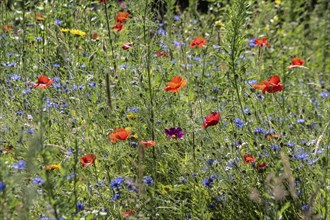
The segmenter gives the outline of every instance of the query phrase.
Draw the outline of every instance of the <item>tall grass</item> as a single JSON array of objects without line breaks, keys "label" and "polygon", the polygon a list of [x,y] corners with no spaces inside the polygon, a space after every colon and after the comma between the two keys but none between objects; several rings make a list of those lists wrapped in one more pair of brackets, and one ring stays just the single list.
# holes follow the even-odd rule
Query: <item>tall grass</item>
[{"label": "tall grass", "polygon": [[[167,10],[157,14],[155,5],[151,0],[118,2],[80,1],[12,1],[0,2],[0,89],[2,97],[0,108],[0,219],[7,219],[268,219],[328,219],[329,213],[329,79],[329,18],[330,6],[327,1],[254,1],[248,0],[210,1],[208,14],[199,13],[196,1],[183,11],[171,0],[162,1],[158,6],[165,5]],[[265,94],[256,85],[268,80],[273,75],[279,75],[284,90],[273,93],[274,83]],[[174,76],[181,76],[188,84],[172,94],[164,89]],[[123,29],[117,32],[114,27],[118,11],[128,11],[130,15],[123,23]],[[205,117],[213,112],[220,112],[219,123],[202,129]],[[46,89],[33,88],[42,74],[55,81]],[[180,127],[184,133],[182,138],[165,135],[165,129]],[[190,44],[197,35],[206,39],[206,46],[192,48]],[[305,60],[304,67],[287,68],[295,56]],[[125,128],[129,138],[119,135],[115,144],[110,136],[119,128]],[[268,38],[269,47],[253,45],[255,38]],[[84,160],[85,155],[95,155],[96,161]],[[157,145],[146,147],[143,141],[155,141]],[[123,49],[123,44],[130,45],[128,49]]]}]

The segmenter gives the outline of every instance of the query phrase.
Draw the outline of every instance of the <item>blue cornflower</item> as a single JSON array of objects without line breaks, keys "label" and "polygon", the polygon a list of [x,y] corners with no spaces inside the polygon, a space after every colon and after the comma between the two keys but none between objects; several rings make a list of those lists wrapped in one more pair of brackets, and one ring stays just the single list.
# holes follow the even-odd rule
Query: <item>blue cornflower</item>
[{"label": "blue cornflower", "polygon": [[28,128],[26,131],[27,133],[32,134],[36,131],[32,128]]},{"label": "blue cornflower", "polygon": [[60,64],[56,63],[52,66],[55,68],[59,68],[60,66]]},{"label": "blue cornflower", "polygon": [[270,148],[272,151],[276,151],[280,150],[280,146],[276,144],[272,145],[271,144]]},{"label": "blue cornflower", "polygon": [[308,205],[306,205],[306,204],[302,206],[302,211],[308,211],[309,208]]},{"label": "blue cornflower", "polygon": [[165,36],[166,35],[166,31],[164,29],[160,28],[159,30],[158,28],[157,34],[160,35]]},{"label": "blue cornflower", "polygon": [[13,74],[11,77],[12,80],[15,81],[19,80],[21,77],[19,74]]},{"label": "blue cornflower", "polygon": [[174,19],[175,21],[179,21],[180,20],[180,16],[176,15],[175,14]]},{"label": "blue cornflower", "polygon": [[57,25],[61,25],[62,23],[62,21],[57,19],[53,22]]},{"label": "blue cornflower", "polygon": [[44,39],[41,37],[35,37],[35,40],[38,41],[42,41]]},{"label": "blue cornflower", "polygon": [[240,128],[244,127],[244,123],[241,119],[237,118],[236,119],[235,117],[234,122],[238,128]]},{"label": "blue cornflower", "polygon": [[183,177],[180,177],[180,181],[183,183],[186,183],[187,181],[187,179]]},{"label": "blue cornflower", "polygon": [[19,160],[18,162],[12,165],[13,168],[17,170],[22,170],[26,169],[26,162],[23,160]]},{"label": "blue cornflower", "polygon": [[117,177],[117,178],[111,181],[110,186],[113,190],[114,189],[119,188],[122,184],[124,182],[125,178],[121,177]]},{"label": "blue cornflower", "polygon": [[214,159],[209,159],[207,162],[207,164],[211,166],[215,161]]},{"label": "blue cornflower", "polygon": [[122,65],[121,68],[121,70],[123,70],[127,69],[127,65]]},{"label": "blue cornflower", "polygon": [[309,155],[308,154],[305,150],[304,148],[296,148],[295,151],[294,158],[301,160],[303,160],[307,159]]},{"label": "blue cornflower", "polygon": [[287,146],[291,148],[296,146],[296,143],[294,142],[289,142],[288,141]]},{"label": "blue cornflower", "polygon": [[4,191],[6,187],[6,184],[4,182],[0,181],[0,192]]},{"label": "blue cornflower", "polygon": [[86,67],[85,63],[84,65],[83,63],[81,66],[82,69],[85,69]]},{"label": "blue cornflower", "polygon": [[321,92],[320,95],[320,97],[325,98],[329,97],[329,94],[326,90],[325,92]]},{"label": "blue cornflower", "polygon": [[13,62],[14,63],[7,62],[5,63],[3,63],[2,66],[7,67],[16,67],[17,64]]},{"label": "blue cornflower", "polygon": [[299,124],[304,124],[305,122],[305,120],[303,119],[298,119],[296,122]]},{"label": "blue cornflower", "polygon": [[22,94],[25,95],[29,93],[31,93],[31,89],[29,88],[22,90]]},{"label": "blue cornflower", "polygon": [[74,172],[66,176],[66,178],[67,180],[71,179],[75,177],[75,173]]},{"label": "blue cornflower", "polygon": [[83,203],[79,201],[76,203],[77,210],[80,211],[84,210],[85,207]]},{"label": "blue cornflower", "polygon": [[247,109],[244,109],[243,113],[247,115],[251,114],[252,113],[250,109],[246,108]]},{"label": "blue cornflower", "polygon": [[91,82],[89,83],[88,83],[90,87],[94,88],[96,85],[96,83],[95,82]]},{"label": "blue cornflower", "polygon": [[212,188],[213,186],[213,179],[211,178],[205,178],[202,182],[203,185],[207,188]]},{"label": "blue cornflower", "polygon": [[127,109],[127,114],[128,112],[137,113],[139,110],[139,108],[135,107],[132,107]]},{"label": "blue cornflower", "polygon": [[155,183],[154,182],[151,176],[145,176],[143,180],[143,181],[147,186],[151,186]]},{"label": "blue cornflower", "polygon": [[39,186],[41,186],[45,181],[39,176],[40,177],[32,178],[33,185],[34,184],[35,184]]},{"label": "blue cornflower", "polygon": [[114,201],[120,198],[120,194],[118,193],[116,193],[113,197],[112,196],[110,200],[113,201]]},{"label": "blue cornflower", "polygon": [[17,111],[16,114],[17,115],[19,116],[24,115],[25,112],[23,111]]},{"label": "blue cornflower", "polygon": [[249,41],[249,45],[250,47],[254,47],[258,45],[255,44],[255,38],[254,38]]},{"label": "blue cornflower", "polygon": [[173,43],[175,47],[180,47],[181,46],[180,42],[174,40]]}]

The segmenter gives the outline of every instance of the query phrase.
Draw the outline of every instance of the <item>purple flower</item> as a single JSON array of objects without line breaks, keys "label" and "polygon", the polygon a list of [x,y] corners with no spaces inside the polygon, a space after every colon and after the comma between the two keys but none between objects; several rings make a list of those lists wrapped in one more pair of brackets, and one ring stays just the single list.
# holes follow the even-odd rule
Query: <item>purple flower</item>
[{"label": "purple flower", "polygon": [[33,185],[34,184],[35,184],[39,186],[41,186],[45,181],[39,176],[40,177],[32,178]]},{"label": "purple flower", "polygon": [[56,20],[53,22],[57,25],[61,25],[62,23],[62,21],[60,20]]},{"label": "purple flower", "polygon": [[241,119],[237,118],[236,119],[235,117],[234,122],[238,128],[240,128],[244,127],[244,123]]},{"label": "purple flower", "polygon": [[80,211],[84,210],[85,207],[83,203],[79,201],[76,203],[77,210]]},{"label": "purple flower", "polygon": [[183,183],[186,183],[187,181],[187,179],[183,177],[180,177],[180,181]]},{"label": "purple flower", "polygon": [[158,35],[162,35],[165,36],[166,35],[166,31],[164,29],[160,28],[157,32]]},{"label": "purple flower", "polygon": [[167,136],[174,139],[181,139],[186,133],[185,131],[184,133],[180,127],[177,128],[175,128],[165,129],[164,131],[166,135]]},{"label": "purple flower", "polygon": [[254,130],[254,133],[257,133],[266,134],[266,131],[262,128],[258,128],[257,126]]},{"label": "purple flower", "polygon": [[0,181],[0,192],[4,191],[5,187],[6,189],[6,184],[4,182]]},{"label": "purple flower", "polygon": [[41,37],[37,37],[39,36],[35,37],[35,40],[38,41],[42,41],[44,39]]},{"label": "purple flower", "polygon": [[174,19],[175,21],[179,21],[180,20],[180,16],[176,15],[175,14]]},{"label": "purple flower", "polygon": [[296,122],[299,124],[304,124],[305,122],[305,120],[303,119],[298,119]]},{"label": "purple flower", "polygon": [[289,142],[288,141],[287,146],[291,148],[296,146],[296,143],[294,142]]},{"label": "purple flower", "polygon": [[11,77],[12,80],[15,81],[19,80],[21,77],[21,76],[17,74],[13,74]]},{"label": "purple flower", "polygon": [[121,177],[117,177],[117,178],[111,181],[110,186],[113,190],[114,189],[119,188],[122,184],[124,182],[125,178]]},{"label": "purple flower", "polygon": [[118,193],[116,193],[113,197],[112,196],[110,200],[113,201],[114,201],[120,198],[120,194]]},{"label": "purple flower", "polygon": [[154,182],[151,176],[145,176],[143,180],[143,181],[147,186],[151,186],[155,183]]},{"label": "purple flower", "polygon": [[329,93],[327,92],[321,92],[320,95],[320,97],[325,98],[329,97]]},{"label": "purple flower", "polygon": [[254,43],[255,41],[254,37],[253,40],[252,38],[249,42],[249,46],[252,47],[258,46]]},{"label": "purple flower", "polygon": [[19,160],[18,162],[12,165],[13,168],[17,170],[22,170],[26,169],[26,162],[23,160]]},{"label": "purple flower", "polygon": [[202,182],[203,185],[207,188],[212,188],[213,186],[213,180],[215,179],[211,178],[205,178]]}]

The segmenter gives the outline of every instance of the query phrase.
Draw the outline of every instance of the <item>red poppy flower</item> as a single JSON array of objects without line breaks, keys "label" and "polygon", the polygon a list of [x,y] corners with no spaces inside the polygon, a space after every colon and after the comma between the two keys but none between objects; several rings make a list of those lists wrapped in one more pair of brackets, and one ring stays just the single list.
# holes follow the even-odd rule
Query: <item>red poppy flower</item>
[{"label": "red poppy flower", "polygon": [[94,164],[96,159],[96,155],[92,154],[88,154],[84,155],[84,156],[80,158],[80,161],[83,167],[85,167],[89,165]]},{"label": "red poppy flower", "polygon": [[116,22],[119,23],[125,23],[127,18],[131,15],[127,12],[123,11],[120,12],[118,12],[116,16]]},{"label": "red poppy flower", "polygon": [[135,211],[135,209],[133,209],[120,213],[123,215],[121,216],[127,217],[132,215]]},{"label": "red poppy flower", "polygon": [[38,77],[38,82],[36,83],[32,83],[33,88],[38,88],[42,89],[47,88],[53,83],[53,80],[44,75]]},{"label": "red poppy flower", "polygon": [[153,146],[157,145],[156,144],[156,142],[152,140],[147,140],[149,141],[141,141],[141,142],[144,146],[145,148]]},{"label": "red poppy flower", "polygon": [[254,44],[261,47],[269,47],[268,38],[258,38],[254,40]]},{"label": "red poppy flower", "polygon": [[205,118],[205,120],[202,126],[202,128],[206,128],[205,129],[210,126],[214,126],[214,125],[218,124],[219,120],[220,120],[220,116],[219,112],[214,112],[210,114],[208,114]]},{"label": "red poppy flower", "polygon": [[292,68],[299,67],[306,68],[308,67],[303,66],[305,62],[301,59],[297,57],[292,59],[291,63],[287,68],[291,69]]},{"label": "red poppy flower", "polygon": [[268,81],[262,81],[262,84],[254,84],[253,87],[255,89],[262,90],[262,93],[265,94],[266,92],[271,93],[273,93],[284,90],[283,89],[283,85],[281,84],[280,83],[280,77],[276,75],[272,75]]},{"label": "red poppy flower", "polygon": [[4,25],[3,28],[4,31],[7,32],[12,31],[13,30],[11,25]]},{"label": "red poppy flower", "polygon": [[266,166],[267,166],[265,162],[260,163],[262,164],[257,163],[255,166],[259,173],[261,173],[265,171],[266,170]]},{"label": "red poppy flower", "polygon": [[116,23],[112,28],[112,29],[118,31],[116,32],[120,32],[123,28],[123,24],[121,23]]},{"label": "red poppy flower", "polygon": [[133,42],[129,42],[131,43],[126,43],[122,45],[122,49],[127,50],[133,47]]},{"label": "red poppy flower", "polygon": [[132,133],[123,128],[119,128],[114,131],[114,132],[109,135],[109,139],[112,143],[116,143],[119,140],[126,140],[130,135]]},{"label": "red poppy flower", "polygon": [[202,37],[199,36],[192,40],[191,44],[190,42],[190,47],[193,48],[197,47],[198,46],[200,48],[204,47],[206,45],[207,41]]},{"label": "red poppy flower", "polygon": [[174,93],[180,91],[181,87],[185,87],[187,83],[186,80],[182,79],[182,77],[178,76],[174,76],[171,80],[171,81],[166,83],[167,86],[163,89],[167,92],[170,91],[168,92],[172,92]]},{"label": "red poppy flower", "polygon": [[246,153],[244,156],[244,164],[251,163],[251,162],[255,162],[256,160],[256,158],[255,158],[249,154]]},{"label": "red poppy flower", "polygon": [[107,0],[99,0],[99,3],[103,3],[107,2]]}]

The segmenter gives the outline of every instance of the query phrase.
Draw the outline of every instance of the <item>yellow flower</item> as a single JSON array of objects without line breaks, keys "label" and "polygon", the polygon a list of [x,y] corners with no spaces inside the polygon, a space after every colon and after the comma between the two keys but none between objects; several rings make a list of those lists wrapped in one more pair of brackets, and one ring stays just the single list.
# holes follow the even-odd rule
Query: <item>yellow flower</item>
[{"label": "yellow flower", "polygon": [[61,167],[60,164],[51,164],[53,165],[49,165],[45,166],[46,170],[51,171],[57,169],[59,169]]},{"label": "yellow flower", "polygon": [[217,27],[221,27],[222,26],[222,22],[219,20],[215,22],[215,26]]},{"label": "yellow flower", "polygon": [[130,112],[127,114],[127,118],[130,119],[136,119],[138,116],[132,112]]},{"label": "yellow flower", "polygon": [[280,5],[281,4],[281,0],[275,0],[275,4]]},{"label": "yellow flower", "polygon": [[65,28],[61,28],[61,32],[66,33],[70,31],[70,29]]},{"label": "yellow flower", "polygon": [[81,36],[85,36],[86,34],[87,33],[80,30],[75,29],[71,29],[70,32],[71,34]]}]

